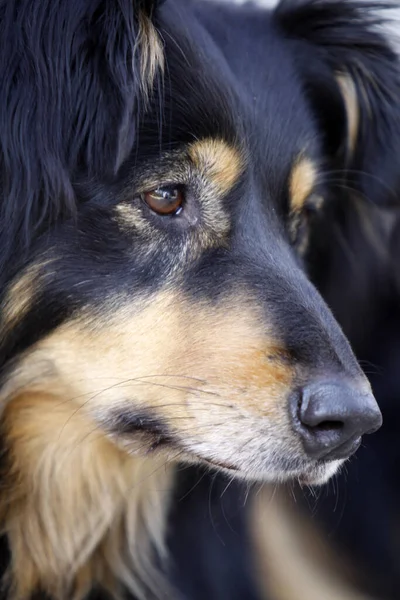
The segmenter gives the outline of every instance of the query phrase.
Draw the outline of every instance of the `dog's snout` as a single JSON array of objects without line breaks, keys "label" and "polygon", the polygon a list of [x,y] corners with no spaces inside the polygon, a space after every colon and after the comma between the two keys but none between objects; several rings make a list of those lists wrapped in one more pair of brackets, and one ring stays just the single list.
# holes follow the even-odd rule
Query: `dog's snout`
[{"label": "dog's snout", "polygon": [[296,406],[292,412],[295,429],[300,436],[305,450],[309,457],[315,459],[338,459],[347,458],[356,451],[361,442],[361,436],[376,431],[382,425],[382,415],[372,393],[363,393],[343,383],[327,382],[320,382],[304,387],[296,401]]}]

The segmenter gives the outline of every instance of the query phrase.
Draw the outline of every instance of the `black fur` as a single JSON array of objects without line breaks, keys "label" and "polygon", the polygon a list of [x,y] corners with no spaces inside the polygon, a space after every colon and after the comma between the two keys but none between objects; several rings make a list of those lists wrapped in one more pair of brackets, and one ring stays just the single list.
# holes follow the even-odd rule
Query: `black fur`
[{"label": "black fur", "polygon": [[[395,191],[399,188],[400,168],[397,149],[400,135],[400,123],[398,106],[395,100],[399,93],[398,63],[395,51],[379,33],[386,24],[382,12],[396,6],[394,2],[381,2],[379,6],[381,13],[377,13],[377,3],[365,2],[361,8],[352,2],[313,0],[307,3],[285,0],[279,4],[277,12],[281,25],[285,32],[295,43],[299,71],[303,72],[309,93],[318,115],[326,129],[329,145],[346,157],[346,150],[343,144],[343,121],[340,117],[340,100],[329,78],[327,67],[333,72],[349,74],[355,84],[359,102],[359,115],[360,125],[357,137],[355,154],[347,161],[346,183],[361,194],[377,203],[397,205],[398,201]],[[315,48],[314,61],[306,60],[311,46]],[[296,10],[286,10],[294,5],[298,4]],[[370,172],[374,164],[374,173]]]},{"label": "black fur", "polygon": [[136,125],[141,103],[138,53],[135,48],[138,26],[135,5],[152,12],[153,2],[58,1],[36,4],[26,0],[14,2],[3,0],[0,4],[0,52],[3,59],[0,67],[1,145],[0,178],[2,189],[0,212],[0,236],[2,252],[0,266],[1,282],[10,270],[10,260],[25,255],[35,237],[58,219],[74,216],[77,210],[76,186],[82,178],[87,180],[101,173],[105,176],[113,176],[132,148],[136,133]]},{"label": "black fur", "polygon": [[[346,467],[346,475],[338,478],[337,486],[329,487],[316,504],[310,497],[305,504],[306,512],[312,511],[314,524],[319,522],[323,537],[329,536],[330,543],[341,558],[356,570],[350,575],[358,588],[375,597],[393,600],[399,596],[400,585],[399,572],[398,534],[392,525],[398,520],[399,488],[398,480],[400,415],[398,400],[400,389],[399,363],[400,353],[400,289],[398,281],[400,250],[399,241],[400,210],[379,209],[356,199],[350,194],[332,203],[316,228],[309,260],[312,266],[313,277],[348,337],[370,381],[384,417],[383,427]],[[387,189],[388,202],[400,197],[400,188]]]},{"label": "black fur", "polygon": [[[183,0],[160,2],[121,0],[0,0],[0,298],[5,296],[14,278],[41,256],[54,261],[44,272],[28,313],[0,341],[0,369],[3,379],[20,354],[84,306],[100,315],[103,302],[118,292],[132,296],[160,288],[180,259],[190,228],[183,219],[167,220],[146,212],[146,218],[159,229],[161,242],[149,258],[139,235],[124,231],[112,218],[118,202],[135,201],[135,184],[150,165],[171,161],[170,155],[194,140],[211,137],[245,148],[249,164],[225,202],[232,224],[230,246],[210,249],[184,271],[181,287],[192,299],[212,302],[242,286],[252,291],[277,328],[292,360],[303,366],[306,375],[328,368],[354,378],[360,373],[344,335],[305,274],[307,265],[290,242],[288,180],[295,160],[305,149],[322,170],[318,190],[328,203],[333,196],[347,198],[346,188],[352,188],[364,203],[388,204],[399,182],[400,132],[399,112],[400,80],[398,59],[376,27],[380,22],[372,12],[382,4],[339,0],[283,1],[274,13],[250,6],[236,7]],[[195,475],[190,471],[181,503],[178,490],[171,517],[170,547],[179,563],[170,576],[185,598],[257,598],[256,585],[249,564],[249,547],[241,510],[235,515],[242,491],[235,486],[227,492],[240,544],[229,530],[231,519],[220,514],[218,528],[202,529],[209,509],[211,517],[228,482],[216,479],[215,489],[207,475],[194,493]],[[164,76],[158,70],[147,99],[140,66],[143,52],[138,39],[141,10],[150,18],[160,35],[165,55]],[[358,95],[360,127],[354,154],[348,152],[346,110],[335,75],[346,72],[353,78]],[[323,282],[326,262],[316,264],[310,253],[310,273],[336,311],[329,289],[341,265],[334,267]],[[163,439],[170,435],[155,418],[122,424],[154,431]],[[191,524],[202,533],[200,557],[194,554]],[[344,327],[349,314],[337,315]],[[183,557],[189,557],[182,573]]]}]

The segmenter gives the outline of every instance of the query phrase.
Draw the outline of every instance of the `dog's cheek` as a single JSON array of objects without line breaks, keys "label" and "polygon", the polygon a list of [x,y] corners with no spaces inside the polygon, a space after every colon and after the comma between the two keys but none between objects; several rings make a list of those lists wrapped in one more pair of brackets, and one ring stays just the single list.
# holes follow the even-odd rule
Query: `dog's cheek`
[{"label": "dog's cheek", "polygon": [[[89,415],[102,428],[115,434],[115,422],[118,412],[137,414],[146,411],[167,426],[169,436],[184,444],[190,439],[212,444],[215,436],[212,430],[240,435],[249,431],[256,420],[261,419],[277,439],[287,434],[287,402],[296,374],[283,346],[259,310],[255,301],[245,295],[227,298],[216,305],[192,300],[177,292],[166,291],[135,302],[125,302],[116,310],[114,304],[100,313],[87,310],[77,319],[58,328],[28,353],[3,389],[3,402],[12,397],[13,388],[38,393],[45,391],[74,411],[79,410]],[[231,449],[238,446],[236,440]]]}]

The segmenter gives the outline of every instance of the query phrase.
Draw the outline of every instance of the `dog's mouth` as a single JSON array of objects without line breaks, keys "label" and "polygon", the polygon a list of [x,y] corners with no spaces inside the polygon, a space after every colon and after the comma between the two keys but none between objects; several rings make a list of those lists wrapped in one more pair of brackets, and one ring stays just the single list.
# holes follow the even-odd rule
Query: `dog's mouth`
[{"label": "dog's mouth", "polygon": [[238,477],[254,481],[271,481],[271,480],[283,482],[289,480],[297,481],[302,486],[318,486],[327,482],[337,471],[343,460],[321,461],[317,463],[306,463],[301,467],[294,470],[290,468],[289,464],[282,465],[275,471],[271,479],[271,474],[266,468],[265,472],[260,470],[256,476],[255,471],[250,475],[246,470],[241,467],[225,461],[213,459],[196,453],[189,453],[189,460],[192,457],[198,461],[215,469],[222,470]]},{"label": "dog's mouth", "polygon": [[[162,422],[151,415],[143,411],[132,414],[130,411],[124,412],[120,411],[113,416],[111,433],[116,434],[120,441],[123,439],[128,446],[132,446],[132,440],[139,439],[143,450],[143,441],[148,442],[144,444],[146,454],[151,454],[157,451],[167,451],[165,450],[179,451],[186,456],[189,461],[201,462],[214,468],[221,469],[232,472],[239,472],[240,468],[228,462],[216,460],[192,451],[191,449],[184,448],[177,438],[169,433],[168,429]],[[131,450],[135,451],[134,446]]]},{"label": "dog's mouth", "polygon": [[[337,472],[339,465],[343,463],[343,460],[322,462],[307,468],[296,473],[282,469],[282,473],[276,473],[276,479],[282,482],[288,480],[293,480],[298,482],[300,486],[305,487],[319,486],[324,484]],[[207,458],[197,455],[192,455],[203,464],[205,464],[215,469],[222,470],[227,473],[234,475],[242,479],[247,479],[246,472],[239,467],[235,465],[225,462]],[[258,477],[253,475],[249,477],[252,481],[258,480],[262,481],[264,479],[269,481],[268,473],[259,473]]]},{"label": "dog's mouth", "polygon": [[324,483],[336,472],[339,465],[344,460],[311,462],[299,457],[297,464],[293,464],[293,459],[285,459],[283,454],[278,463],[271,464],[267,461],[264,465],[257,465],[247,464],[247,468],[241,462],[234,464],[223,457],[219,460],[183,443],[179,438],[171,435],[167,427],[157,419],[145,412],[132,414],[128,412],[114,415],[113,426],[111,432],[125,449],[133,453],[143,453],[148,456],[160,452],[173,455],[174,460],[191,463],[201,463],[215,469],[249,481],[278,481],[297,480],[302,486],[320,485]]}]

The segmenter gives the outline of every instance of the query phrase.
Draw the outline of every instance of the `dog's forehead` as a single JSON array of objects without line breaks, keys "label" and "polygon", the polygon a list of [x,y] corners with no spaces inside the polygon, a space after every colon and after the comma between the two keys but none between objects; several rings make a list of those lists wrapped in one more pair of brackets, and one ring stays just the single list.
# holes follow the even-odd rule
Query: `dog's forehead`
[{"label": "dog's forehead", "polygon": [[[186,10],[180,4],[179,17],[171,20],[170,11],[166,13],[167,18],[161,26],[165,47],[166,63],[161,98],[157,96],[152,112],[147,117],[140,138],[144,144],[153,134],[159,136],[160,109],[164,112],[163,139],[168,147],[204,138],[224,139],[228,144],[246,148],[251,164],[256,165],[259,176],[285,176],[288,167],[306,150],[312,155],[318,145],[318,133],[305,92],[297,70],[292,47],[276,28],[269,12],[262,13],[249,10],[238,12],[227,10],[213,18],[213,11],[218,9],[211,3],[207,3],[207,10],[198,7],[195,14],[189,3]],[[156,147],[154,137],[150,143]]]},{"label": "dog's forehead", "polygon": [[[51,298],[55,326],[69,311],[86,304],[101,303],[105,296],[124,292],[130,295],[137,289],[153,291],[174,277],[188,283],[188,290],[199,289],[209,297],[229,279],[242,279],[242,263],[238,260],[228,264],[224,252],[229,242],[236,256],[246,255],[245,267],[258,265],[256,279],[270,267],[286,275],[292,256],[282,225],[274,212],[274,205],[292,186],[297,205],[301,205],[311,188],[314,172],[307,162],[299,163],[296,159],[313,151],[315,131],[290,53],[266,18],[264,27],[256,26],[251,40],[251,29],[235,21],[226,23],[230,41],[217,41],[218,31],[206,30],[185,9],[180,20],[174,13],[157,24],[164,43],[165,67],[150,104],[144,107],[135,147],[126,163],[129,173],[118,172],[111,186],[107,182],[93,186],[90,180],[84,203],[80,197],[78,227],[68,221],[39,238],[32,250],[30,261],[34,266],[39,259],[42,277],[36,276],[35,267],[29,265],[27,279],[23,279],[25,296],[33,300],[29,308],[23,302],[18,320],[30,312],[34,317],[33,331],[37,332],[40,313],[35,307]],[[181,236],[177,228],[166,234],[159,222],[152,228],[133,203],[135,193],[150,190],[168,182],[187,184],[179,178],[182,172],[194,189],[203,221],[199,231]],[[180,166],[179,159],[160,174],[160,161],[164,155],[178,156],[182,150],[191,158],[191,167]],[[149,174],[149,187],[135,187],[133,172],[144,164]],[[56,254],[56,264],[40,259],[49,249]],[[51,321],[47,307],[45,331]],[[234,52],[228,44],[236,44],[238,48]],[[240,55],[241,35],[244,61]],[[297,177],[289,177],[293,167]],[[215,286],[216,276],[222,285]],[[25,333],[31,328],[24,323]],[[194,265],[191,273],[187,263]],[[16,320],[14,312],[9,319]],[[83,183],[76,192],[81,193]]]}]

